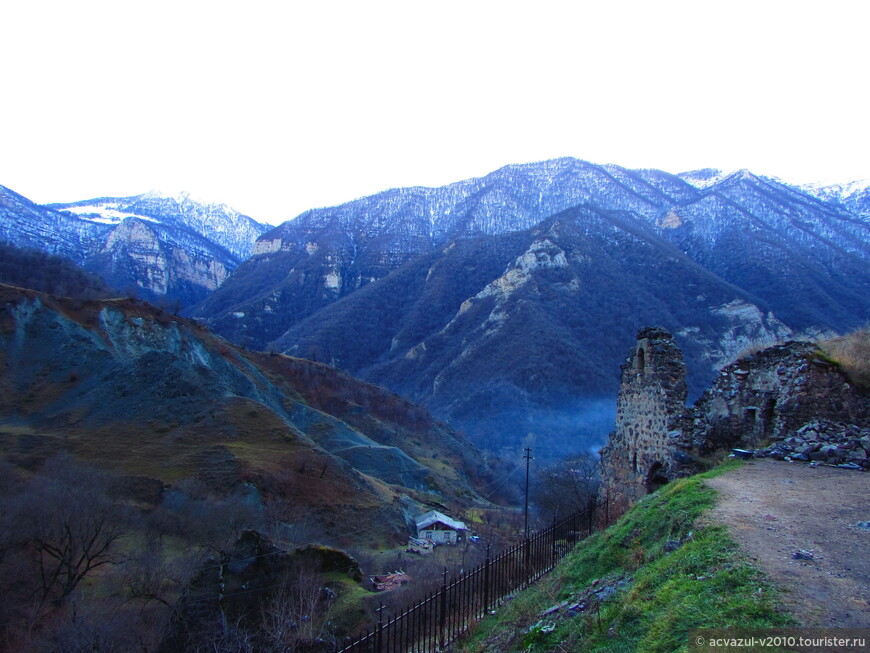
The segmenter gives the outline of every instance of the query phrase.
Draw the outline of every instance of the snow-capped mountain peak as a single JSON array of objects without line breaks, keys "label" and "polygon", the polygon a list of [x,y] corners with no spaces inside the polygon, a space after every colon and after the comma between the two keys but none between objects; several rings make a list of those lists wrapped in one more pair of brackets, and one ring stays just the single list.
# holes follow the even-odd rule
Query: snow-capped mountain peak
[{"label": "snow-capped mountain peak", "polygon": [[691,185],[701,190],[705,189],[718,183],[734,175],[738,171],[725,171],[715,168],[705,168],[692,171],[683,172],[676,175]]},{"label": "snow-capped mountain peak", "polygon": [[870,218],[870,178],[848,182],[831,184],[815,183],[805,184],[799,187],[807,193],[825,201],[839,203],[854,213],[865,218]]},{"label": "snow-capped mountain peak", "polygon": [[152,217],[144,216],[119,209],[121,202],[117,200],[91,200],[87,202],[65,205],[63,209],[58,209],[65,212],[70,213],[90,222],[105,224],[117,224],[128,218],[134,218],[143,219],[153,222],[158,222],[158,220]]},{"label": "snow-capped mountain peak", "polygon": [[54,210],[69,213],[94,223],[116,225],[127,219],[135,219],[163,225],[168,228],[180,228],[200,234],[224,248],[240,261],[248,256],[257,237],[268,228],[225,204],[194,201],[188,191],[180,191],[171,195],[163,191],[152,190],[141,195],[120,198],[106,197],[66,204],[54,204],[49,207]]},{"label": "snow-capped mountain peak", "polygon": [[227,213],[235,214],[239,215],[239,212],[226,203],[211,195],[197,191],[191,191],[186,189],[163,188],[161,189],[152,189],[140,196],[141,198],[151,200],[167,200],[172,201],[181,206],[189,203],[197,205],[221,210]]},{"label": "snow-capped mountain peak", "polygon": [[827,184],[825,183],[811,183],[800,185],[805,191],[823,199],[837,198],[842,199],[848,198],[863,192],[867,192],[870,187],[870,179],[863,179],[842,183]]}]

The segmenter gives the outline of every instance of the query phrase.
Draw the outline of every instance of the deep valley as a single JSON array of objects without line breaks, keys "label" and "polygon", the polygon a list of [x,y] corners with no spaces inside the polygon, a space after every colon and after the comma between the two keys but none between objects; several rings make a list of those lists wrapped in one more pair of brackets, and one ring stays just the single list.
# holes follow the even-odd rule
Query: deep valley
[{"label": "deep valley", "polygon": [[[225,206],[153,194],[40,206],[0,186],[0,650],[335,651],[388,613],[395,614],[447,586],[447,579],[481,568],[532,533],[551,533],[546,558],[567,557],[549,591],[589,598],[603,588],[627,602],[602,609],[631,642],[642,639],[640,624],[668,618],[670,607],[648,613],[632,603],[631,582],[647,593],[670,546],[727,559],[736,549],[717,526],[690,533],[714,497],[701,481],[682,478],[714,468],[735,447],[746,455],[842,468],[860,476],[869,468],[870,222],[864,185],[804,189],[750,173],[701,170],[676,175],[566,159],[512,166],[440,188],[398,188],[268,226]],[[492,649],[602,640],[588,619],[544,621],[532,592],[505,613],[517,621],[509,638],[497,617],[464,644]],[[738,593],[771,624],[793,624],[774,600],[750,596],[757,572],[740,564]],[[556,531],[557,520],[580,510],[589,532],[610,527],[570,553],[581,529]],[[642,505],[661,510],[661,524],[652,524]],[[531,495],[527,524],[523,510],[524,491]],[[514,600],[514,586],[494,601]],[[719,580],[736,583],[729,568]]]}]

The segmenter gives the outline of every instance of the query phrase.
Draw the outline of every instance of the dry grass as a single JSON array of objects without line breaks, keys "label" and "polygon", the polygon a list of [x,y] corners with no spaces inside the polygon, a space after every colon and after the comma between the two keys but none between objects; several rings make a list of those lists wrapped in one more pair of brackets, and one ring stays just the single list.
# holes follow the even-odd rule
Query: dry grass
[{"label": "dry grass", "polygon": [[843,336],[820,342],[819,346],[826,355],[840,366],[853,384],[870,389],[870,325]]},{"label": "dry grass", "polygon": [[734,362],[756,354],[767,349],[783,344],[784,341],[780,339],[756,339],[749,343],[738,352],[734,357]]}]

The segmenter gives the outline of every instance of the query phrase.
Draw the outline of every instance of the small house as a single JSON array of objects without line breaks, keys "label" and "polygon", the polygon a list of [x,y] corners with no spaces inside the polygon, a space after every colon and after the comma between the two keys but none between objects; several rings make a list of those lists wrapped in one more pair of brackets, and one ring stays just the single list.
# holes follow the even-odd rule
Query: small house
[{"label": "small house", "polygon": [[452,544],[456,544],[459,539],[462,532],[467,530],[464,523],[453,519],[439,512],[433,510],[425,513],[416,519],[417,538],[430,541],[435,545],[445,543]]}]

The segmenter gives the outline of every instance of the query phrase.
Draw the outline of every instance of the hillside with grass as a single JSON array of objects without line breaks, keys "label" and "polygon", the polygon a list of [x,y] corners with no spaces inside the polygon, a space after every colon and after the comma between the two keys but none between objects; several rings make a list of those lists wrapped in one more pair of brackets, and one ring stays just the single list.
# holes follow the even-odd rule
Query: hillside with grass
[{"label": "hillside with grass", "polygon": [[[344,636],[370,617],[360,564],[345,552],[370,560],[374,554],[402,551],[408,539],[406,511],[436,507],[460,516],[489,506],[476,489],[492,483],[493,472],[463,436],[397,395],[315,362],[246,350],[219,338],[197,323],[131,298],[103,299],[63,298],[0,284],[0,650],[67,650],[77,640],[88,650],[231,650],[238,638],[259,637],[258,651]],[[287,632],[283,624],[307,616],[306,627]]]},{"label": "hillside with grass", "polygon": [[165,487],[193,478],[207,485],[214,493],[228,495],[252,485],[261,496],[259,503],[267,505],[276,497],[298,510],[305,507],[323,537],[341,541],[343,534],[376,522],[367,539],[384,543],[404,534],[405,523],[396,501],[404,493],[421,502],[469,504],[475,500],[474,484],[488,477],[482,458],[462,437],[418,407],[380,388],[359,382],[327,366],[308,361],[246,351],[215,336],[199,325],[134,299],[94,300],[64,299],[0,285],[0,451],[5,459],[25,468],[33,468],[58,451],[66,451],[81,460],[129,478],[149,478]]},{"label": "hillside with grass", "polygon": [[797,624],[781,607],[779,595],[762,573],[751,564],[724,528],[707,517],[716,494],[705,481],[728,470],[734,462],[713,471],[672,483],[643,499],[613,525],[580,543],[547,578],[517,595],[501,609],[475,626],[456,648],[466,653],[522,651],[619,652],[666,652],[687,650],[690,628],[746,627],[779,627]]}]

